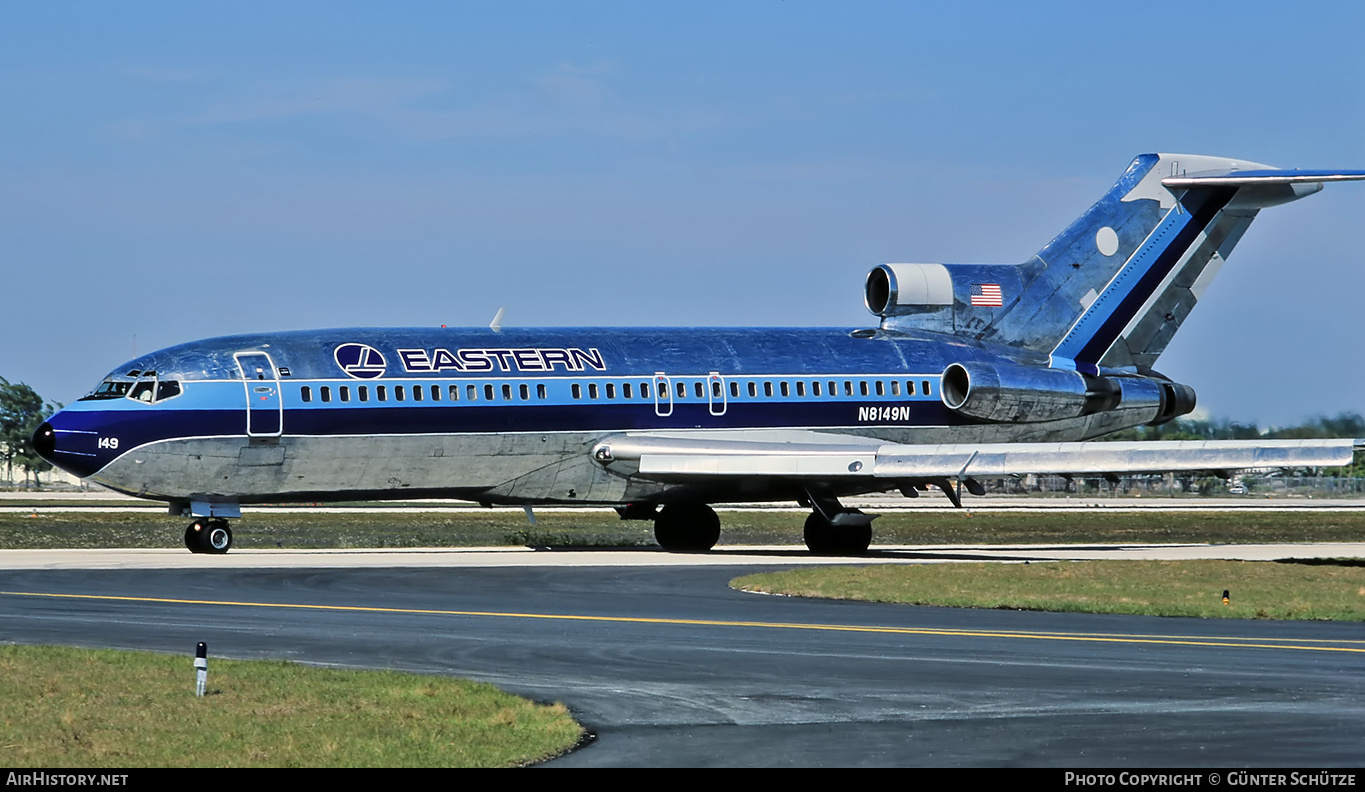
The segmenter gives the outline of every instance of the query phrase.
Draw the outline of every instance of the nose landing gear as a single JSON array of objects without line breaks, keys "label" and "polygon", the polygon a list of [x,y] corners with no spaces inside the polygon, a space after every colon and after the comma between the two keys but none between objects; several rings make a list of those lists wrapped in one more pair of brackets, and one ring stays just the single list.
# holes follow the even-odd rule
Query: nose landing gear
[{"label": "nose landing gear", "polygon": [[232,533],[226,521],[219,519],[199,519],[190,524],[185,531],[185,545],[193,553],[224,554],[230,549],[233,541]]}]

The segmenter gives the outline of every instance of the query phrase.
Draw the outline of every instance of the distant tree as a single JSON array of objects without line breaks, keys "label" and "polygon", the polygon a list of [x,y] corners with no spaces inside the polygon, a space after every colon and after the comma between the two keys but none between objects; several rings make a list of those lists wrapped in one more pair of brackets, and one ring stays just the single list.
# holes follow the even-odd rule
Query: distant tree
[{"label": "distant tree", "polygon": [[[1318,415],[1299,425],[1274,428],[1262,432],[1256,424],[1243,424],[1223,419],[1198,419],[1180,418],[1162,425],[1131,428],[1107,435],[1099,439],[1121,441],[1144,440],[1201,440],[1256,439],[1365,438],[1365,417],[1353,412],[1345,412],[1331,417]],[[1348,467],[1323,469],[1325,475],[1356,477],[1365,477],[1365,451],[1357,451]]]},{"label": "distant tree", "polygon": [[51,465],[36,453],[31,444],[32,435],[37,429],[59,406],[45,401],[29,385],[22,383],[12,383],[0,376],[0,444],[9,480],[13,481],[13,468],[17,465],[25,471],[26,480],[30,474],[37,483],[37,473],[50,469]]}]

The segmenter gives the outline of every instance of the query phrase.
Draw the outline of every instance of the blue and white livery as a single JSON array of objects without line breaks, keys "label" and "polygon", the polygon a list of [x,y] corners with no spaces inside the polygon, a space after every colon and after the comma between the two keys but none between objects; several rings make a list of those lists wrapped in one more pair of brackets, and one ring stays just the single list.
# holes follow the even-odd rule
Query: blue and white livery
[{"label": "blue and white livery", "polygon": [[881,321],[868,329],[551,329],[545,330],[360,328],[233,336],[183,344],[139,357],[111,372],[92,393],[52,417],[33,437],[38,452],[57,466],[124,493],[169,502],[173,513],[197,516],[185,533],[190,550],[225,553],[232,541],[226,518],[239,516],[242,503],[451,497],[491,504],[610,504],[626,518],[653,519],[657,541],[667,549],[706,550],[716,543],[721,525],[710,503],[791,499],[811,508],[805,540],[816,553],[862,553],[870,546],[872,517],[841,506],[839,497],[895,489],[912,496],[933,485],[960,503],[961,489],[980,495],[982,477],[1038,473],[1106,474],[1138,471],[1346,464],[1353,441],[1087,443],[1113,430],[1168,421],[1195,408],[1194,390],[1156,373],[1153,365],[1259,210],[1317,192],[1324,182],[1365,178],[1365,171],[1297,171],[1214,157],[1148,154],[1137,157],[1110,191],[1036,255],[1019,265],[883,264],[866,278],[866,305]]}]

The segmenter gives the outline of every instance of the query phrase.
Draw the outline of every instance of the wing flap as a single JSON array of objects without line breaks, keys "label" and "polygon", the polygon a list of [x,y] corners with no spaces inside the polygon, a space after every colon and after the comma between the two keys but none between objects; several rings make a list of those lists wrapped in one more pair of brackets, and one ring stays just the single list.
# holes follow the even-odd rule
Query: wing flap
[{"label": "wing flap", "polygon": [[703,436],[652,436],[648,434],[620,435],[603,441],[594,448],[594,459],[621,472],[660,481],[751,476],[815,479],[878,478],[913,481],[961,477],[990,478],[1030,474],[1089,475],[1204,470],[1235,470],[1286,467],[1336,467],[1350,464],[1357,440],[1345,439],[1022,443],[927,445],[886,444],[871,438],[795,432],[782,440],[748,438],[741,434],[709,433]]},{"label": "wing flap", "polygon": [[860,470],[871,470],[877,459],[875,454],[794,454],[645,454],[640,460],[639,474],[652,478],[674,475],[757,476],[807,477],[822,478],[856,475]]},{"label": "wing flap", "polygon": [[1351,463],[1354,440],[1329,440],[1085,442],[1034,444],[991,444],[926,447],[914,446],[884,446],[877,454],[876,475],[880,477],[905,478],[969,476],[987,478],[1029,474],[1111,474],[1201,470],[1232,470],[1286,467],[1333,467]]}]

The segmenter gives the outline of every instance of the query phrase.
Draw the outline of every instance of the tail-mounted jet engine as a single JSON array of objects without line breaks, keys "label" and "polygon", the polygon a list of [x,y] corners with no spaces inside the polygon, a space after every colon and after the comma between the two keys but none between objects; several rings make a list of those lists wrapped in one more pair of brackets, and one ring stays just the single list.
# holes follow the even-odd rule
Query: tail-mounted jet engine
[{"label": "tail-mounted jet engine", "polygon": [[865,304],[872,313],[882,317],[930,313],[952,308],[954,301],[954,286],[948,268],[941,264],[882,264],[870,271],[865,284]]},{"label": "tail-mounted jet engine", "polygon": [[1021,365],[968,362],[951,364],[943,373],[941,392],[944,405],[960,414],[991,422],[1036,422],[1068,419],[1110,410],[1141,411],[1151,414],[1146,423],[1159,424],[1193,411],[1196,399],[1193,389],[1186,385],[1145,377],[1098,377],[1067,370]]}]

